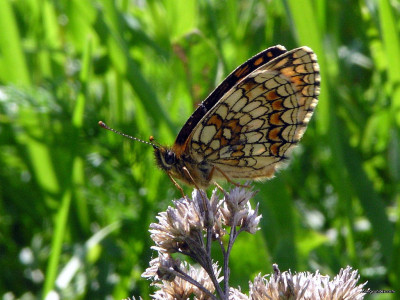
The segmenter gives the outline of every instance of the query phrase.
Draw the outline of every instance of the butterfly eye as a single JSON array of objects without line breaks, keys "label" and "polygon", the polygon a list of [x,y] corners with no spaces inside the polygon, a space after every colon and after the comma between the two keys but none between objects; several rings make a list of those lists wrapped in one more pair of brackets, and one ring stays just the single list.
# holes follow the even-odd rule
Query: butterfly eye
[{"label": "butterfly eye", "polygon": [[169,165],[173,165],[175,162],[175,153],[171,151],[167,151],[165,154],[164,159],[165,159],[165,163]]}]

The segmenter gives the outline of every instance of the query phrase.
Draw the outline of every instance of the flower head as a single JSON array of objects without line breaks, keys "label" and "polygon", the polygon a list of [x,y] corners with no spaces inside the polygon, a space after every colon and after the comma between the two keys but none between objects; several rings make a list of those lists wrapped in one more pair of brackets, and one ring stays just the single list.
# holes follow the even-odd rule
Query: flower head
[{"label": "flower head", "polygon": [[229,293],[229,300],[249,300],[250,298],[246,295],[241,292],[240,289],[230,288]]},{"label": "flower head", "polygon": [[224,224],[227,226],[242,226],[244,230],[251,232],[253,231],[255,232],[260,219],[257,217],[258,205],[255,211],[251,209],[251,205],[249,200],[257,193],[249,189],[237,187],[228,193],[226,193],[223,201],[223,205],[220,209],[223,216]]},{"label": "flower head", "polygon": [[175,279],[175,270],[178,269],[181,264],[180,259],[175,259],[169,256],[169,254],[162,253],[160,252],[158,257],[150,261],[149,265],[150,265],[142,275],[142,277],[150,279],[154,281],[164,280],[171,281]]},{"label": "flower head", "polygon": [[[202,267],[195,267],[185,262],[180,262],[171,258],[167,254],[160,253],[160,256],[150,262],[150,267],[142,275],[142,277],[149,278],[154,281],[153,285],[157,286],[160,289],[152,295],[152,299],[187,299],[195,296],[195,299],[209,299],[209,295],[188,280],[187,279],[193,280],[210,292],[211,294],[214,292],[215,288],[207,272]],[[220,270],[216,264],[213,264],[214,273],[219,277]]]},{"label": "flower head", "polygon": [[204,219],[197,202],[186,198],[182,198],[174,202],[175,207],[168,207],[167,211],[159,213],[157,217],[159,222],[150,224],[150,229],[151,237],[157,246],[156,249],[167,253],[181,252],[185,253],[190,250],[190,246],[197,247],[202,245],[202,231],[204,227]]},{"label": "flower head", "polygon": [[253,234],[260,229],[258,226],[259,223],[262,217],[262,215],[258,215],[258,209],[259,205],[258,202],[255,210],[252,210],[250,204],[248,209],[248,213],[243,219],[242,226],[243,230],[244,230],[252,234]]},{"label": "flower head", "polygon": [[295,299],[314,300],[312,299],[330,300],[351,299],[356,300],[363,299],[365,293],[363,293],[363,286],[366,284],[356,285],[359,278],[357,271],[353,271],[351,267],[341,270],[339,274],[331,282],[329,276],[321,276],[318,271],[314,274],[307,272],[303,272],[292,275],[290,271],[281,273],[277,265],[274,265],[275,274],[268,279],[259,275],[255,278],[254,283],[250,283],[250,293],[251,299],[257,300],[266,299]]}]

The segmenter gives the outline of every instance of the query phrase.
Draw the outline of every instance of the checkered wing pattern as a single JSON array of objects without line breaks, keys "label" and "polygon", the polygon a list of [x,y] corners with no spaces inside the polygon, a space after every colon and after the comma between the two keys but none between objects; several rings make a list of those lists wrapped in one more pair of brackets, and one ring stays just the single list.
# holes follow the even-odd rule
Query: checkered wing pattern
[{"label": "checkered wing pattern", "polygon": [[[318,101],[320,78],[316,56],[309,47],[302,47],[284,53],[253,71],[235,85],[205,114],[192,131],[186,142],[186,151],[194,161],[215,166],[230,178],[250,179],[271,177],[282,162],[286,160],[290,152],[302,137]],[[223,174],[214,174],[215,177],[222,177]]]}]

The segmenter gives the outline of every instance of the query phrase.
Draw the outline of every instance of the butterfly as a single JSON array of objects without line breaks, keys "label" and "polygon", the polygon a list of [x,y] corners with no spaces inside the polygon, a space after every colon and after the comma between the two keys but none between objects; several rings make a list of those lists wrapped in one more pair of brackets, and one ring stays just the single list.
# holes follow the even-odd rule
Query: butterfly
[{"label": "butterfly", "polygon": [[[317,105],[320,88],[320,80],[319,67],[316,56],[310,48],[302,47],[288,51],[282,45],[276,45],[263,51],[248,60],[233,71],[198,107],[181,129],[172,147],[167,147],[121,134],[130,138],[153,145],[157,165],[165,171],[178,188],[182,191],[175,179],[198,188],[206,188],[216,180],[225,179],[232,183],[236,179],[250,180],[272,178],[274,174],[288,159],[290,153],[302,137]],[[100,121],[102,127],[117,132]]]}]

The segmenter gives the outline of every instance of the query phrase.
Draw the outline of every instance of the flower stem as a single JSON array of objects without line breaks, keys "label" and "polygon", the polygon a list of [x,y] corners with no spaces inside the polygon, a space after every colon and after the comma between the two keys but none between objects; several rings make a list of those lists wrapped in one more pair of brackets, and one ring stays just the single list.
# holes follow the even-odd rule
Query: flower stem
[{"label": "flower stem", "polygon": [[175,275],[185,280],[194,285],[205,293],[212,299],[217,299],[215,296],[202,285],[191,277],[183,272],[179,269],[178,268],[176,269],[170,271],[170,272]]}]

